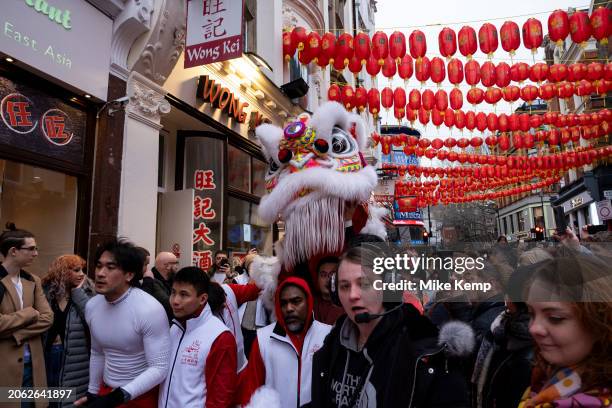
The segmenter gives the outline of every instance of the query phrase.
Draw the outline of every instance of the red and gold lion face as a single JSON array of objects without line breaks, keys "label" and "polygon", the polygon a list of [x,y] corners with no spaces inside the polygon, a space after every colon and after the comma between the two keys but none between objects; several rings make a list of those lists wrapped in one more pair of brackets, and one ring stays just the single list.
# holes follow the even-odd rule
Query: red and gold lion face
[{"label": "red and gold lion face", "polygon": [[265,179],[267,194],[262,198],[259,208],[259,215],[266,222],[272,223],[280,218],[285,221],[285,251],[291,251],[284,258],[286,267],[310,256],[324,252],[331,253],[342,249],[344,233],[344,203],[367,202],[377,182],[375,170],[364,161],[362,152],[368,141],[363,121],[359,116],[348,112],[337,102],[328,102],[320,107],[311,118],[305,117],[289,124],[284,129],[268,124],[258,126],[256,133],[269,166]]}]

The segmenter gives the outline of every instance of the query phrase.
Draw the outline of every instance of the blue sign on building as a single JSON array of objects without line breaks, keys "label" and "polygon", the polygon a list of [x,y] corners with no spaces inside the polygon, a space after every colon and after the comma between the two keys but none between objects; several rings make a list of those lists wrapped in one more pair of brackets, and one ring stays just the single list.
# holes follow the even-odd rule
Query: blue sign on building
[{"label": "blue sign on building", "polygon": [[391,150],[390,154],[381,156],[381,161],[384,163],[390,163],[398,165],[408,165],[412,164],[417,165],[419,164],[419,160],[416,155],[408,155],[402,150]]}]

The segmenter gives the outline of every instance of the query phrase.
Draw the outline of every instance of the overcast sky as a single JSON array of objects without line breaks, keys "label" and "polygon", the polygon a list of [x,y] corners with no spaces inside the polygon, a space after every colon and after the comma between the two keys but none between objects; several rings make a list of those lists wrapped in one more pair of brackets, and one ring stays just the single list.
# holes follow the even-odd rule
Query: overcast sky
[{"label": "overcast sky", "polygon": [[[436,56],[440,56],[438,44],[438,32],[447,25],[457,33],[463,25],[469,25],[477,31],[484,22],[489,22],[496,26],[498,33],[502,24],[507,20],[515,21],[521,29],[527,18],[534,17],[541,21],[545,35],[547,31],[547,19],[551,12],[559,8],[566,10],[569,7],[588,8],[589,0],[502,0],[432,0],[428,1],[402,0],[379,0],[377,4],[376,23],[377,30],[383,30],[389,35],[395,28],[405,34],[407,42],[411,32],[417,28],[425,33],[427,41],[427,55],[430,59]],[[431,123],[426,130],[416,121],[415,127],[429,138],[453,136],[460,137],[461,133],[455,129],[450,132],[445,126],[441,126],[439,132]],[[483,101],[475,109],[464,99],[470,86],[463,86],[464,102],[462,110],[493,112],[494,108]],[[514,58],[514,62],[524,61],[532,66],[533,60],[530,50],[525,49],[522,42]],[[504,60],[511,66],[510,55],[503,50],[500,40],[498,49],[495,53],[492,62],[496,64]],[[502,100],[496,107],[496,113],[510,113],[513,109]],[[406,88],[407,94],[412,88],[424,89],[413,75]],[[398,124],[391,109],[387,121],[383,113],[383,124]],[[378,89],[389,86],[389,81],[379,73],[378,80]],[[474,57],[481,64],[488,59],[479,49]],[[535,57],[535,62],[541,62],[544,56],[543,50],[541,47]],[[441,85],[449,93],[452,87],[447,78]],[[429,80],[425,86],[436,92],[436,84]],[[392,88],[405,84],[397,76]],[[455,57],[459,58],[464,65],[467,60],[457,51]],[[523,102],[520,100],[514,103],[514,109]],[[471,138],[469,131],[465,130],[463,135]],[[476,129],[474,135],[481,135]],[[404,125],[409,123],[404,119]],[[479,87],[484,88],[480,83]]]}]

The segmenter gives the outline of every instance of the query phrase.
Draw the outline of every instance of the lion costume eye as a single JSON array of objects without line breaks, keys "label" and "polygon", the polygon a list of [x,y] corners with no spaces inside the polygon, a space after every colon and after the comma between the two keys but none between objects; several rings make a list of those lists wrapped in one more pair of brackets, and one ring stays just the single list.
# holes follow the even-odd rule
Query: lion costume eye
[{"label": "lion costume eye", "polygon": [[280,166],[272,159],[270,159],[268,163],[268,176],[272,175],[277,172],[280,168]]},{"label": "lion costume eye", "polygon": [[357,149],[357,145],[354,139],[350,137],[348,133],[342,129],[338,127],[334,127],[332,131],[332,147],[331,152],[336,155],[346,155],[353,154]]}]

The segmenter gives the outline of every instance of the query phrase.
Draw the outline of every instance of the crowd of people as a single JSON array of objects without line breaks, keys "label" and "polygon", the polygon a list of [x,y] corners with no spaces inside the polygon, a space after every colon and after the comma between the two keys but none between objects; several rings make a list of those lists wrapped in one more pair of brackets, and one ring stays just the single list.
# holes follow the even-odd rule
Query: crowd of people
[{"label": "crowd of people", "polygon": [[[488,254],[486,280],[495,282],[492,292],[471,296],[450,291],[404,293],[400,301],[389,301],[372,283],[376,276],[368,265],[381,239],[363,235],[347,246],[341,256],[318,259],[315,280],[292,276],[277,280],[280,266],[253,250],[241,259],[230,259],[227,251],[217,251],[210,271],[191,266],[180,268],[177,258],[170,252],[157,253],[151,269],[149,251],[121,238],[100,245],[88,270],[83,258],[69,253],[55,259],[42,279],[26,271],[39,254],[34,234],[13,228],[0,235],[0,359],[0,386],[15,388],[34,387],[72,387],[77,397],[71,401],[21,401],[12,405],[26,407],[317,407],[441,407],[464,408],[607,407],[612,405],[612,255],[607,247],[588,248],[569,230],[561,236],[559,248],[512,248],[501,239]],[[486,279],[475,272],[468,280]]]}]

